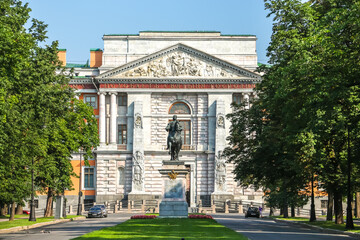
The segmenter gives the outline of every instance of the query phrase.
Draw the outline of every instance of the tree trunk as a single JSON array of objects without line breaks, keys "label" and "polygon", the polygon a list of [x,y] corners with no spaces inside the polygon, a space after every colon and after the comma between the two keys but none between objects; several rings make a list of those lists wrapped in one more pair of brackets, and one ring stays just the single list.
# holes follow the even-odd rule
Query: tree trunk
[{"label": "tree trunk", "polygon": [[328,198],[327,211],[327,215],[326,220],[328,221],[332,221],[333,219],[333,215],[334,201],[334,197],[333,192],[329,191],[328,192]]},{"label": "tree trunk", "polygon": [[309,221],[311,222],[316,221],[315,205],[314,192],[314,178],[312,175],[311,184],[311,198],[310,215],[310,219]]},{"label": "tree trunk", "polygon": [[343,224],[344,222],[343,216],[342,199],[342,195],[340,191],[335,190],[334,193],[334,208],[335,220],[335,224]]},{"label": "tree trunk", "polygon": [[356,192],[356,203],[355,201],[356,205],[356,217],[359,218],[360,218],[360,192]]},{"label": "tree trunk", "polygon": [[23,207],[19,204],[17,204],[16,211],[16,213],[14,214],[21,215],[23,214]]},{"label": "tree trunk", "polygon": [[44,215],[44,217],[48,217],[52,216],[52,207],[53,197],[53,193],[51,188],[49,188],[48,191],[47,198],[46,207]]},{"label": "tree trunk", "polygon": [[16,206],[15,208],[15,203],[14,201],[11,205],[11,209],[9,221],[13,221],[15,216],[15,210]]},{"label": "tree trunk", "polygon": [[288,204],[286,201],[284,204],[284,208],[283,206],[284,210],[283,208],[284,218],[288,218],[289,217],[288,214]]},{"label": "tree trunk", "polygon": [[283,215],[284,213],[284,208],[282,207],[280,207],[280,215]]},{"label": "tree trunk", "polygon": [[66,203],[67,201],[65,195],[63,194],[64,201],[63,202],[63,218],[66,218],[67,211],[66,210]]},{"label": "tree trunk", "polygon": [[7,212],[7,205],[6,204],[2,204],[1,207],[0,212],[0,216],[5,216]]},{"label": "tree trunk", "polygon": [[353,216],[352,205],[353,195],[351,178],[352,166],[351,167],[352,160],[350,142],[350,127],[352,126],[348,126],[347,130],[348,134],[347,139],[348,140],[347,145],[347,202],[346,225],[346,229],[354,229]]},{"label": "tree trunk", "polygon": [[273,207],[270,207],[270,211],[269,216],[273,216],[274,214],[274,212]]},{"label": "tree trunk", "polygon": [[293,206],[291,206],[291,217],[295,217],[295,207]]},{"label": "tree trunk", "polygon": [[53,211],[54,208],[53,207],[54,203],[53,205],[54,202],[52,197],[51,205],[50,216],[54,216]]}]

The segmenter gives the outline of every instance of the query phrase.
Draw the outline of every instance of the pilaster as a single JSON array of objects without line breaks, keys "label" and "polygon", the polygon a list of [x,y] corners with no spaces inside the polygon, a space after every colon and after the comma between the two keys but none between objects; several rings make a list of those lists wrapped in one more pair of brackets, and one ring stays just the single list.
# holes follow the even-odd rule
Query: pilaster
[{"label": "pilaster", "polygon": [[100,145],[105,145],[106,143],[106,122],[105,101],[105,97],[106,93],[105,92],[101,92],[97,94],[101,95],[99,97],[99,133]]},{"label": "pilaster", "polygon": [[132,189],[130,194],[144,194],[145,165],[144,162],[144,145],[143,136],[144,138],[143,129],[143,106],[142,101],[136,100],[134,103],[134,108],[133,115],[134,113],[133,122],[133,151],[132,174]]}]

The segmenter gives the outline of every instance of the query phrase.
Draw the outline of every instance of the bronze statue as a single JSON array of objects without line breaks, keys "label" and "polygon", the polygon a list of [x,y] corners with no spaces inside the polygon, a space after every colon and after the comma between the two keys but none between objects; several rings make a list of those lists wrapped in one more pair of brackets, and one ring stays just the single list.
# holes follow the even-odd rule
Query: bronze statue
[{"label": "bronze statue", "polygon": [[183,130],[178,120],[176,115],[173,116],[173,121],[170,122],[165,129],[169,134],[168,133],[167,144],[167,148],[169,151],[170,156],[171,154],[171,161],[177,161],[179,160],[178,155],[182,146],[182,142],[181,131]]}]

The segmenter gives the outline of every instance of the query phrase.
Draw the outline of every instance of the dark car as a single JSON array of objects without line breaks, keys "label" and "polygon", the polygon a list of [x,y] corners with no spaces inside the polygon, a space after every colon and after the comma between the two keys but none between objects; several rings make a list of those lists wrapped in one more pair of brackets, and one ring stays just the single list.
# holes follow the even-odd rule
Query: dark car
[{"label": "dark car", "polygon": [[255,207],[249,207],[245,215],[245,218],[250,217],[255,217],[259,218],[260,217],[260,213],[259,208]]},{"label": "dark car", "polygon": [[98,204],[92,207],[99,207],[103,209],[106,209],[106,206],[102,204]]},{"label": "dark car", "polygon": [[107,217],[107,210],[104,208],[93,206],[95,207],[93,207],[89,210],[88,215],[89,219],[91,217]]}]

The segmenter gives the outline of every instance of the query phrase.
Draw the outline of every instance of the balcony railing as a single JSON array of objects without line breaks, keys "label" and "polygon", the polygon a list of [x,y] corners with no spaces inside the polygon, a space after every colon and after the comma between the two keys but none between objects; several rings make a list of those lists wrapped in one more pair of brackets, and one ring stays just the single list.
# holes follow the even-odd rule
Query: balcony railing
[{"label": "balcony railing", "polygon": [[[195,145],[183,145],[181,149],[182,150],[197,150],[197,146]],[[162,150],[167,150],[167,145],[162,145]]]}]

